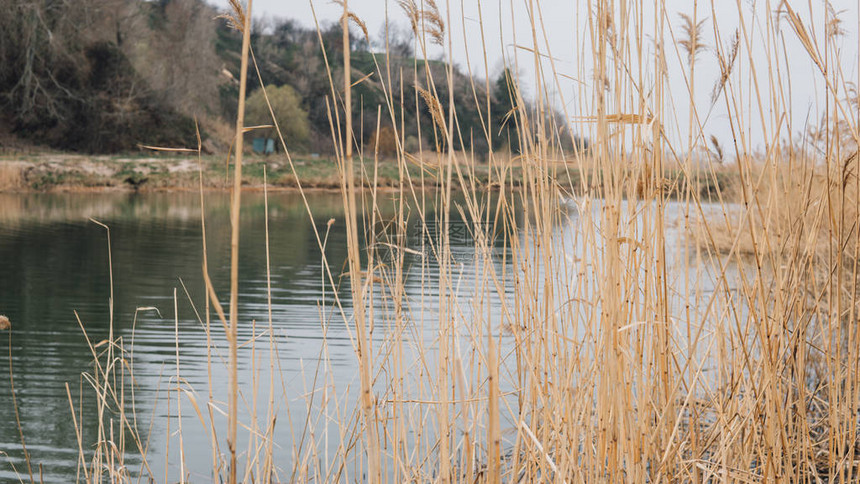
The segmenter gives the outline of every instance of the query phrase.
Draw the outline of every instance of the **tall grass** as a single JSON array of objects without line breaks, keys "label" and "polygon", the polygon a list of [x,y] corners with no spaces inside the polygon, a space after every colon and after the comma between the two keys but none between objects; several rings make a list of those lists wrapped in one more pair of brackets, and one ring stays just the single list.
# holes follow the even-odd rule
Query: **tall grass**
[{"label": "tall grass", "polygon": [[233,185],[231,208],[231,236],[230,307],[229,314],[230,320],[227,338],[229,346],[230,386],[229,392],[228,441],[230,460],[228,483],[233,484],[237,483],[237,465],[238,392],[238,328],[239,322],[238,301],[240,213],[242,186],[242,159],[244,151],[243,142],[245,133],[244,114],[246,91],[247,86],[251,28],[251,14],[252,0],[248,0],[247,5],[244,11],[239,5],[234,3],[236,18],[244,20],[241,30],[242,40],[239,95],[236,128]]},{"label": "tall grass", "polygon": [[[827,6],[825,30],[811,30],[809,21],[788,2],[769,6],[754,20],[739,1],[737,30],[728,34],[716,20],[716,0],[698,2],[681,23],[663,2],[581,1],[575,113],[565,108],[565,123],[549,113],[559,103],[551,94],[564,78],[548,45],[541,2],[527,1],[528,17],[512,19],[529,25],[529,58],[520,64],[521,48],[506,60],[513,71],[533,69],[535,102],[527,102],[518,78],[511,78],[506,93],[514,107],[505,127],[494,125],[487,110],[489,86],[471,85],[476,106],[454,106],[451,63],[443,80],[424,67],[434,46],[453,59],[452,19],[457,6],[430,0],[397,2],[414,31],[418,56],[409,72],[392,72],[389,55],[377,55],[375,78],[387,101],[376,113],[397,131],[399,185],[384,196],[377,185],[378,154],[367,152],[354,132],[349,23],[365,28],[343,0],[343,69],[329,65],[331,134],[341,173],[344,217],[347,232],[350,305],[340,300],[338,270],[325,259],[327,236],[314,228],[323,259],[322,284],[335,295],[329,310],[348,328],[356,359],[359,390],[334,389],[325,375],[309,391],[322,395],[303,421],[289,422],[295,441],[272,443],[276,381],[269,381],[269,408],[260,426],[256,402],[242,426],[257,443],[238,459],[237,326],[249,324],[237,310],[237,265],[243,129],[240,98],[233,193],[231,293],[228,322],[207,276],[208,297],[228,336],[231,374],[227,439],[229,462],[222,462],[211,390],[207,422],[192,391],[184,391],[213,440],[213,480],[250,481],[491,482],[856,482],[860,397],[860,338],[857,329],[860,194],[856,84],[848,68],[857,52],[840,48],[840,13]],[[134,416],[100,429],[97,455],[87,465],[81,441],[81,467],[86,481],[129,481],[114,432],[128,429],[146,464],[147,441]],[[399,105],[407,102],[426,108],[444,151],[414,179],[407,166],[427,153],[407,154]],[[818,73],[824,107],[820,123],[792,124],[790,56],[805,55]],[[123,410],[128,363],[124,352],[96,353],[98,364],[90,381],[102,405]],[[483,160],[471,152],[456,119],[462,110],[478,110],[491,151]],[[475,246],[469,262],[456,261],[451,250],[452,214],[464,219]],[[512,128],[522,150],[513,156],[492,145],[492,132]],[[732,145],[711,136],[709,116],[714,109],[725,110]],[[696,73],[697,58],[715,55],[721,75],[703,81]],[[592,148],[565,153],[561,136],[587,135]],[[681,59],[686,89],[671,91],[668,68]],[[250,13],[236,2],[236,26],[244,25],[244,52],[248,47]],[[478,163],[488,163],[491,183],[475,184],[471,169]],[[700,81],[714,88],[706,112],[695,99]],[[733,193],[722,193],[717,178],[728,170],[737,179]],[[277,444],[291,448],[291,461],[282,468],[273,456]],[[678,110],[687,111],[686,133],[676,138]],[[490,77],[486,47],[467,47],[483,55],[484,77]],[[762,146],[750,137],[752,123],[761,124]],[[419,295],[406,290],[408,278],[422,282]],[[704,200],[702,186],[717,187],[713,199]],[[522,166],[521,180],[511,178],[512,164]],[[588,175],[574,182],[568,171],[575,168]],[[327,424],[324,438],[314,431],[321,419]],[[447,107],[437,88],[448,83]],[[318,368],[332,369],[323,350]],[[768,63],[757,62],[756,50],[766,51]],[[417,223],[421,240],[408,237]],[[351,401],[346,410],[328,402]],[[425,172],[439,181],[425,184]]]},{"label": "tall grass", "polygon": [[24,184],[24,167],[20,165],[22,164],[5,162],[0,164],[0,189],[5,190],[16,190],[21,188]]}]

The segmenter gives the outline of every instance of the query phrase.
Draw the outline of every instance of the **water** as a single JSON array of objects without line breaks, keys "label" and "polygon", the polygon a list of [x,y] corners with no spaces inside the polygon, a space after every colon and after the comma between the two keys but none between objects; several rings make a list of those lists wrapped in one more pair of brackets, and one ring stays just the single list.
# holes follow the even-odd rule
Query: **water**
[{"label": "water", "polygon": [[[212,481],[209,401],[210,375],[217,409],[227,412],[226,345],[219,320],[212,314],[211,342],[206,340],[203,275],[203,244],[199,193],[79,194],[0,195],[0,314],[9,315],[14,330],[0,334],[0,346],[10,352],[21,427],[34,466],[41,463],[44,482],[68,482],[78,476],[78,446],[74,420],[82,427],[85,454],[96,437],[98,417],[89,383],[80,375],[93,372],[93,356],[89,347],[110,337],[111,263],[113,274],[114,336],[122,339],[135,378],[134,393],[137,431],[147,441],[148,469],[143,471],[139,454],[130,443],[126,465],[159,481],[175,482],[183,471],[195,482]],[[288,423],[303,423],[309,405],[319,411],[323,394],[310,388],[342,389],[358,387],[353,337],[334,301],[337,294],[348,320],[350,311],[349,288],[341,275],[347,255],[340,194],[316,193],[309,198],[315,218],[312,223],[297,193],[272,193],[269,198],[269,235],[271,243],[272,333],[268,333],[264,198],[260,192],[244,194],[241,228],[240,287],[240,369],[242,420],[247,425],[257,386],[257,415],[266,418],[270,381],[269,362],[276,362],[274,391],[278,418],[275,434],[277,464],[288,471],[295,436],[303,433]],[[420,323],[422,313],[431,321],[437,304],[435,258],[415,254],[430,254],[414,223],[410,224],[405,289],[412,321],[419,321],[408,329],[405,339],[424,339],[431,346],[435,328]],[[210,278],[225,309],[229,299],[229,199],[225,193],[207,193],[205,217]],[[11,396],[9,377],[0,378],[0,452],[0,480],[28,479]],[[451,238],[456,288],[466,306],[475,289],[470,282],[481,267],[475,258],[473,242],[465,231],[454,230]],[[575,211],[554,230],[560,249],[575,258],[577,217]],[[341,286],[336,295],[327,282],[314,227],[324,239],[331,277]],[[493,248],[493,261],[499,274],[513,273],[505,248]],[[219,432],[220,453],[225,454],[226,419],[215,409],[212,417]],[[490,298],[491,313],[499,315],[500,298],[510,296],[513,286],[502,279],[503,293]],[[181,398],[183,454],[179,455],[177,391],[179,387],[189,391]],[[387,322],[385,296],[377,292],[377,321]],[[350,402],[334,401],[323,405],[330,412],[350,410]],[[319,447],[332,453],[321,457],[325,462],[335,459],[337,438]],[[503,336],[502,355],[512,353],[513,337]],[[676,253],[683,241],[675,236],[668,241],[670,253]],[[324,421],[314,423],[320,440],[327,429]],[[248,439],[238,441],[240,454],[248,451]],[[200,405],[202,420],[198,418],[189,393]],[[379,206],[394,207],[385,194]],[[110,227],[110,252],[107,231],[91,218]],[[4,356],[2,372],[7,375],[9,359]],[[670,211],[677,217],[681,208],[673,204]],[[93,349],[101,354],[106,344]]]},{"label": "water", "polygon": [[[174,291],[178,310],[179,358],[182,378],[205,395],[207,385],[206,334],[190,301],[203,308],[202,245],[199,195],[179,193],[144,195],[115,194],[5,195],[0,200],[0,314],[7,314],[13,323],[11,354],[22,429],[34,462],[43,463],[45,482],[67,482],[75,473],[78,444],[65,385],[69,383],[76,406],[82,383],[81,372],[91,371],[93,358],[75,314],[76,312],[93,345],[109,336],[110,272],[107,231],[88,219],[95,218],[109,226],[114,280],[114,330],[134,352],[137,404],[142,416],[150,415],[157,391],[163,396],[176,365]],[[270,223],[274,322],[282,364],[287,374],[298,372],[298,360],[316,358],[315,348],[303,342],[319,337],[320,257],[310,221],[295,195],[280,194],[271,196]],[[266,325],[266,267],[262,195],[247,194],[243,213],[240,270],[241,310],[246,321],[254,318]],[[229,201],[224,194],[207,194],[207,229],[211,279],[225,305],[229,294]],[[0,449],[11,456],[2,463],[0,478],[13,478],[12,463],[19,472],[25,472],[7,376],[0,385]],[[338,196],[320,195],[312,197],[317,223],[324,231],[328,218],[340,216]],[[343,223],[335,224],[328,240],[328,255],[333,267],[340,267],[344,257]],[[167,408],[155,408],[151,459],[164,450]],[[331,335],[331,360],[345,364],[353,355],[350,347],[335,342],[343,337],[335,329]],[[84,442],[93,438],[96,417],[85,400],[83,407]],[[189,449],[200,447],[193,430],[184,437]],[[216,378],[226,378],[222,365],[213,365]],[[222,332],[215,328],[213,339],[223,344]],[[243,376],[249,376],[247,357],[243,362]],[[159,310],[136,312],[138,307],[155,307]],[[244,340],[251,334],[247,323],[243,328]],[[1,334],[5,350],[8,334]]]},{"label": "water", "polygon": [[[77,473],[78,445],[66,383],[87,444],[96,438],[97,420],[92,392],[81,375],[93,371],[93,357],[86,338],[94,345],[109,337],[112,264],[115,337],[122,337],[134,369],[138,431],[149,438],[148,460],[156,478],[178,479],[178,439],[167,435],[177,429],[176,400],[167,408],[167,391],[176,389],[177,346],[183,388],[195,390],[201,406],[208,400],[207,332],[198,315],[204,318],[203,249],[199,193],[148,194],[58,194],[0,195],[0,314],[6,314],[13,323],[13,331],[0,334],[4,347],[11,336],[11,362],[22,430],[33,464],[41,463],[44,482],[66,482]],[[333,304],[334,295],[323,277],[322,257],[312,225],[298,194],[272,193],[269,202],[273,337],[279,367],[277,391],[281,413],[289,405],[297,422],[307,405],[306,380],[333,369],[335,386],[357,385],[351,333]],[[241,227],[240,278],[241,349],[240,376],[248,409],[252,404],[252,375],[258,374],[259,412],[264,415],[269,386],[269,349],[264,210],[264,195],[252,192],[244,195]],[[339,194],[311,194],[315,225],[325,239],[329,267],[345,312],[350,308],[347,278],[340,279],[346,255],[345,231]],[[226,194],[206,194],[206,226],[210,278],[225,308],[229,297],[229,200]],[[0,480],[26,476],[8,377],[0,379],[0,450],[9,456],[0,460]],[[186,471],[199,480],[211,480],[211,442],[187,400],[182,401]],[[220,358],[227,358],[222,329],[213,312],[211,339],[214,343],[212,371],[216,400],[225,412],[227,372]],[[423,294],[420,277],[408,280],[405,288],[430,309],[436,305],[431,294]],[[452,238],[454,257],[469,260],[472,241],[464,236]],[[257,358],[252,360],[250,343],[254,321],[257,326]],[[323,346],[331,368],[317,368]],[[291,431],[284,423],[280,442],[292,441]],[[215,411],[215,424],[226,430],[224,418]],[[126,464],[140,465],[133,448]],[[107,231],[93,219],[110,227],[110,253]],[[171,464],[165,469],[163,456],[168,455]],[[322,320],[332,322],[323,332]],[[152,433],[147,429],[153,414]]]}]

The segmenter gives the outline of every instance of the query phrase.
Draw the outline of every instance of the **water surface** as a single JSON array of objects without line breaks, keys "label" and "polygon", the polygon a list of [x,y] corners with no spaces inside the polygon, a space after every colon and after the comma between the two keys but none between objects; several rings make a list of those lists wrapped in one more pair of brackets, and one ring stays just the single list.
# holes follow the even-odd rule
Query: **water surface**
[{"label": "water surface", "polygon": [[[96,436],[98,417],[84,373],[93,373],[92,345],[113,336],[121,339],[135,376],[134,399],[138,430],[148,443],[148,472],[159,481],[173,482],[184,472],[195,482],[211,482],[211,440],[186,397],[176,400],[179,385],[196,396],[208,425],[207,399],[210,387],[217,407],[227,411],[226,345],[220,324],[211,311],[212,331],[207,333],[203,278],[203,236],[199,193],[85,194],[0,194],[0,313],[10,316],[14,330],[0,334],[0,343],[9,344],[21,428],[34,465],[41,464],[44,482],[69,482],[78,476],[78,444],[66,384],[69,388],[87,454]],[[265,417],[270,389],[270,363],[275,364],[277,466],[288,471],[295,437],[303,432],[289,424],[304,422],[308,406],[319,412],[321,396],[311,388],[357,389],[356,357],[348,324],[351,305],[347,278],[343,278],[346,242],[340,194],[311,194],[312,221],[297,193],[270,193],[268,215],[271,265],[272,333],[267,332],[269,318],[264,199],[262,193],[245,193],[241,223],[240,280],[242,420],[247,425],[256,402],[258,416]],[[420,322],[433,320],[438,303],[436,259],[414,220],[409,222],[404,288],[412,326],[406,329],[404,339],[426,339],[422,344],[430,348],[436,329]],[[205,193],[205,219],[209,274],[225,308],[229,297],[229,200],[226,193]],[[0,452],[0,480],[16,479],[16,472],[27,479],[8,378],[0,378]],[[475,291],[473,282],[482,265],[475,257],[474,242],[461,224],[450,232],[456,290],[467,308]],[[490,314],[500,314],[501,299],[513,294],[511,255],[501,242],[491,247],[492,261],[501,278],[502,294],[489,297]],[[574,258],[581,248],[575,209],[553,229],[560,256]],[[390,321],[383,285],[374,283],[376,321]],[[383,224],[393,213],[394,202],[382,194],[380,218]],[[129,443],[126,464],[141,473],[139,453]],[[684,240],[675,235],[667,242],[669,253],[677,253]],[[213,410],[215,424],[223,440],[227,421]],[[350,402],[336,401],[325,404],[330,411],[350,409]],[[502,356],[512,353],[514,338],[504,335]],[[247,432],[240,430],[239,452],[247,452]],[[333,459],[338,447],[321,445],[331,455],[321,456],[326,461]],[[329,268],[323,266],[318,234],[324,244]],[[182,410],[182,456],[176,433]],[[668,211],[677,216],[682,209],[673,203]],[[318,432],[328,432],[325,422],[316,422]],[[92,220],[110,227],[110,251],[107,230]],[[374,328],[381,336],[390,328]],[[334,293],[330,280],[341,288]],[[125,397],[129,409],[132,394]]]}]

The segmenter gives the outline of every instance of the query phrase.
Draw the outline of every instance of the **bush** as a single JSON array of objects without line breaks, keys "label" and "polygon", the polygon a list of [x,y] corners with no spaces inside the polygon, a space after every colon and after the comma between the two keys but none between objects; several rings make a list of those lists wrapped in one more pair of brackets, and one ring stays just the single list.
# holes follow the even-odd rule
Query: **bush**
[{"label": "bush", "polygon": [[[308,113],[301,108],[301,100],[294,89],[290,85],[277,86],[270,85],[265,88],[279,127],[289,148],[299,147],[304,148],[308,143],[310,131],[308,117]],[[247,98],[245,110],[246,119],[245,126],[274,125],[263,89],[257,89]],[[252,132],[249,137],[262,137],[277,138],[277,131],[272,128]]]},{"label": "bush", "polygon": [[374,130],[367,142],[371,149],[371,151],[366,155],[371,156],[378,152],[380,157],[389,158],[396,156],[397,152],[397,137],[394,129],[390,126],[382,126],[378,131]]},{"label": "bush", "polygon": [[408,153],[418,153],[421,148],[421,144],[417,136],[413,135],[406,136],[406,139],[404,145],[404,151]]}]

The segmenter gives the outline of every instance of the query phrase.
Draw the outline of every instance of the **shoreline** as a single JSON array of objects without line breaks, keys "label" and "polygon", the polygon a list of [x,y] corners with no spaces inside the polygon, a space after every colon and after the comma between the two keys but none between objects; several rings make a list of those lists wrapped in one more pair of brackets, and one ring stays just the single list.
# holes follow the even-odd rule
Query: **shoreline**
[{"label": "shoreline", "polygon": [[[88,193],[111,192],[135,193],[158,192],[198,192],[201,188],[200,170],[202,169],[202,189],[208,192],[230,191],[233,185],[229,178],[233,169],[225,155],[182,156],[145,153],[110,155],[87,155],[56,153],[39,153],[0,156],[0,193]],[[285,157],[250,155],[243,165],[243,188],[248,191],[299,192],[337,193],[341,191],[340,173],[335,159],[316,155],[293,156],[294,173]],[[382,192],[396,191],[400,183],[401,169],[395,159],[376,161],[365,158],[363,163],[356,163],[356,179],[362,181],[359,190],[370,191],[375,176],[376,189]],[[413,155],[407,155],[406,170],[418,189],[432,189],[440,186],[439,170],[445,168],[435,154],[426,154],[421,161]],[[582,178],[591,176],[588,182],[593,187],[599,184],[599,172],[577,167],[573,161],[554,162],[561,185],[573,188],[573,195],[581,195]],[[482,161],[471,164],[460,164],[460,169],[474,180],[475,188],[499,191],[495,170]],[[725,195],[737,181],[734,171],[721,170],[714,179],[705,176],[699,183],[699,192],[702,197],[713,195],[720,189]],[[509,186],[518,190],[522,185],[523,168],[517,158],[498,156]],[[667,193],[667,199],[678,199],[686,179],[678,168],[665,170],[664,185],[673,187]],[[638,194],[643,182],[634,180]]]},{"label": "shoreline", "polygon": [[[200,169],[203,173],[202,182],[204,191],[228,191],[232,189],[232,165],[225,155],[205,155],[201,157],[154,155],[150,154],[116,155],[86,155],[55,153],[0,156],[0,193],[129,192],[200,191]],[[251,154],[243,164],[243,187],[248,190],[299,191],[299,181],[304,191],[337,192],[341,190],[338,168],[335,159],[314,155],[303,155],[293,157],[294,173],[288,161],[282,157],[259,157]],[[356,165],[356,177],[365,181],[363,189],[368,190],[375,174],[379,191],[394,190],[399,185],[400,170],[395,160],[384,160],[374,164],[373,160],[366,160]],[[427,188],[438,186],[434,172],[438,164],[414,162],[408,166],[409,174],[416,180],[423,176]],[[478,185],[485,185],[490,179],[489,166],[480,163],[473,171]]]}]

